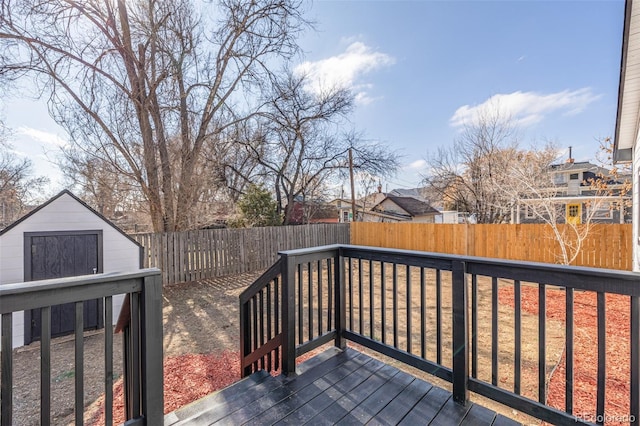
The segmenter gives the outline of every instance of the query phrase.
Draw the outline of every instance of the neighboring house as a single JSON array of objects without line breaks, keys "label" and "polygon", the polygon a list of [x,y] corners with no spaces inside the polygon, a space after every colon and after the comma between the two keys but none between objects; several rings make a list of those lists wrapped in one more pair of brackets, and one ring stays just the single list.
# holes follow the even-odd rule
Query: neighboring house
[{"label": "neighboring house", "polygon": [[[557,214],[558,220],[566,223],[581,224],[588,220],[594,223],[623,223],[632,221],[631,212],[627,205],[630,201],[630,195],[624,193],[624,176],[618,179],[608,178],[609,170],[588,162],[575,162],[571,156],[566,163],[552,165],[549,171],[553,186],[541,192],[547,194],[546,198],[531,197],[519,200],[519,205],[512,218],[513,223],[537,223],[541,221],[536,211],[542,211],[541,203],[548,203],[550,199],[558,210]],[[595,190],[593,183],[606,179],[607,190]]]},{"label": "neighboring house", "polygon": [[[335,207],[337,211],[338,223],[348,223],[353,221],[352,201],[348,199],[341,198],[337,198],[329,202],[329,204]],[[356,201],[356,211],[360,211],[363,209],[363,205]]]},{"label": "neighboring house", "polygon": [[372,212],[381,213],[391,218],[395,218],[399,221],[407,221],[423,223],[435,223],[436,217],[441,213],[426,202],[412,197],[388,196],[372,208]]},{"label": "neighboring house", "polygon": [[359,221],[365,222],[384,223],[396,223],[409,221],[406,217],[393,214],[388,214],[370,210],[359,213]]},{"label": "neighboring house", "polygon": [[446,210],[438,209],[440,213],[435,219],[435,223],[450,224],[457,224],[476,223],[475,217],[467,212],[460,212],[453,210]]},{"label": "neighboring house", "polygon": [[609,171],[603,168],[589,162],[576,162],[570,157],[568,161],[564,163],[552,165],[549,172],[552,176],[552,180],[555,185],[554,189],[559,196],[573,196],[580,195],[591,188],[590,181],[600,179],[600,177],[608,175]]},{"label": "neighboring house", "polygon": [[[103,273],[133,271],[141,268],[143,249],[138,243],[70,192],[63,191],[4,229],[0,233],[0,285],[74,276]],[[13,314],[13,347],[22,346],[39,338],[41,326],[40,310],[18,312]],[[74,332],[75,316],[73,306],[59,305],[51,307],[51,323],[52,337]],[[102,299],[84,301],[84,322],[86,330],[104,327]],[[113,312],[119,312],[124,295],[113,297]],[[117,314],[112,318],[117,321]]]},{"label": "neighboring house", "polygon": [[357,209],[360,212],[365,212],[369,211],[376,205],[382,201],[388,194],[382,192],[382,187],[380,184],[377,188],[377,191],[367,195],[355,201],[358,206]]},{"label": "neighboring house", "polygon": [[638,82],[640,82],[640,57],[637,53],[640,49],[640,3],[627,0],[625,4],[625,17],[622,47],[622,55],[619,88],[619,94],[614,143],[614,161],[618,163],[632,163],[633,227],[633,271],[640,271],[640,214],[639,210],[640,188],[640,90],[638,90]]},{"label": "neighboring house", "polygon": [[314,210],[308,220],[308,223],[339,223],[339,216],[338,211],[336,207],[330,204],[326,203],[322,203],[321,205],[315,206]]},{"label": "neighboring house", "polygon": [[337,208],[333,204],[318,200],[302,200],[301,198],[295,200],[293,204],[293,210],[291,216],[290,224],[294,225],[316,223],[338,223],[339,219],[339,213]]}]

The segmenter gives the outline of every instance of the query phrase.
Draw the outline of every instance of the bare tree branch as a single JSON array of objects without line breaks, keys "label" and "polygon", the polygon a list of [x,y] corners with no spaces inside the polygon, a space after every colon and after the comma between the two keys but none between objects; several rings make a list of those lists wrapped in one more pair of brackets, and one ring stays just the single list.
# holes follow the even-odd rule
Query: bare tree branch
[{"label": "bare tree branch", "polygon": [[212,5],[207,13],[200,13],[191,0],[149,0],[141,3],[121,0],[43,0],[36,3],[26,0],[2,0],[0,19],[0,78],[6,80],[30,78],[43,96],[47,94],[54,119],[70,132],[75,152],[88,154],[79,158],[89,170],[95,162],[134,178],[147,203],[155,231],[170,231],[196,226],[203,182],[221,182],[219,177],[204,178],[207,151],[213,152],[226,129],[254,115],[259,105],[239,102],[241,91],[262,90],[273,74],[268,65],[276,58],[289,59],[298,52],[296,37],[309,24],[302,16],[302,3],[298,0],[222,0]]}]

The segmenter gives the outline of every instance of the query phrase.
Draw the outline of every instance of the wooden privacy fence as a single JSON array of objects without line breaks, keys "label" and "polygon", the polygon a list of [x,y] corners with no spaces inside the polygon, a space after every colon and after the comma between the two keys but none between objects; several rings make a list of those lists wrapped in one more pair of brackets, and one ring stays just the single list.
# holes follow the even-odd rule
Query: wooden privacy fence
[{"label": "wooden privacy fence", "polygon": [[[430,224],[408,223],[373,223],[360,222],[351,224],[351,244],[425,251],[504,259],[551,263],[560,263],[561,253],[559,244],[554,237],[550,226],[543,224]],[[578,256],[571,265],[626,270],[632,270],[632,224],[593,224]]]},{"label": "wooden privacy fence", "polygon": [[315,224],[311,225],[234,229],[197,230],[180,232],[135,234],[131,236],[144,247],[143,264],[144,268],[153,267],[161,269],[164,284],[197,280],[235,274],[261,271],[271,266],[278,258],[279,251],[333,244],[348,244],[350,236],[349,231],[349,224]]}]

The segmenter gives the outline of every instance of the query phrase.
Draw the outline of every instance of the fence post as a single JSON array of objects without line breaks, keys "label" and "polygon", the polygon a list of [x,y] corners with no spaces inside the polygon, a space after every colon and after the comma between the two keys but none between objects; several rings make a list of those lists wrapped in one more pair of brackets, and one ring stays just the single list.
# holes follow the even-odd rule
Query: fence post
[{"label": "fence post", "polygon": [[142,311],[141,337],[142,377],[142,411],[147,425],[162,424],[164,412],[163,385],[163,340],[162,305],[162,282],[160,274],[144,277],[141,305]]},{"label": "fence post", "polygon": [[466,270],[466,266],[465,262],[459,261],[454,261],[452,265],[452,296],[453,318],[453,397],[455,402],[464,405],[467,403],[469,394],[468,389],[468,377],[469,373],[468,352],[468,330]]},{"label": "fence post", "polygon": [[346,340],[343,336],[343,332],[345,331],[346,317],[345,286],[345,272],[344,259],[342,253],[342,248],[339,248],[334,259],[335,280],[334,283],[335,307],[335,318],[334,322],[336,331],[335,346],[343,350],[346,349]]},{"label": "fence post", "polygon": [[282,266],[282,331],[283,335],[282,350],[282,372],[286,375],[295,375],[295,362],[296,358],[295,351],[295,256],[291,257],[286,254],[282,254],[283,261]]}]

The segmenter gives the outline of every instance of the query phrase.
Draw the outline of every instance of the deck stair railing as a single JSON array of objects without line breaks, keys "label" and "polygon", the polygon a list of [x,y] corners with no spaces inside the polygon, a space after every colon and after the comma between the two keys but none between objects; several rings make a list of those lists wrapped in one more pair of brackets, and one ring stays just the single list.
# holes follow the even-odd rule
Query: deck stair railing
[{"label": "deck stair railing", "polygon": [[111,326],[113,318],[113,296],[127,294],[129,311],[126,319],[122,321],[122,327],[125,332],[123,345],[126,383],[125,400],[127,425],[157,425],[163,423],[162,313],[162,287],[160,271],[154,268],[128,273],[115,273],[46,280],[0,286],[0,314],[2,318],[1,336],[2,342],[1,362],[0,425],[7,426],[15,424],[13,409],[13,313],[26,310],[40,309],[42,319],[42,328],[40,350],[40,413],[39,424],[46,425],[51,424],[51,307],[60,304],[75,303],[75,330],[82,330],[75,333],[75,366],[74,370],[75,390],[74,408],[76,425],[84,425],[84,372],[83,301],[103,298],[104,314],[104,357],[105,425],[113,424],[113,382],[114,330]]},{"label": "deck stair railing", "polygon": [[[296,357],[331,341],[343,348],[348,340],[434,375],[451,383],[454,400],[465,405],[471,391],[553,424],[579,424],[602,423],[613,416],[635,425],[640,425],[640,274],[630,272],[472,257],[347,245],[334,245],[281,252],[279,261],[240,296],[242,367],[243,377],[261,369],[294,375]],[[625,406],[616,413],[606,412],[608,374],[619,366],[608,364],[607,301],[609,297],[622,298],[628,307],[624,314],[629,317],[623,364],[629,373]],[[591,337],[596,358],[597,382],[594,391],[594,406],[576,406],[574,395],[588,385],[577,372],[575,336],[577,299],[591,294],[595,299],[596,333]],[[562,407],[549,405],[549,377],[556,367],[548,365],[556,354],[546,352],[552,339],[559,341],[564,361]],[[549,317],[547,304],[562,305],[564,324],[561,336]],[[537,302],[537,309],[523,308],[524,295]]]}]

